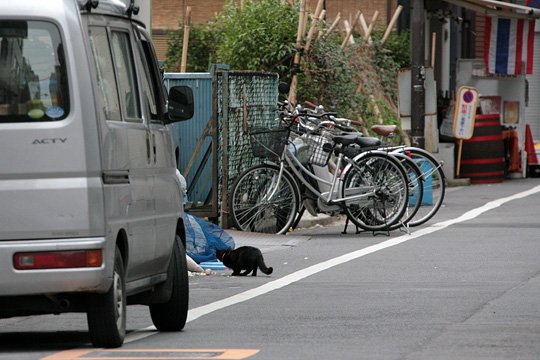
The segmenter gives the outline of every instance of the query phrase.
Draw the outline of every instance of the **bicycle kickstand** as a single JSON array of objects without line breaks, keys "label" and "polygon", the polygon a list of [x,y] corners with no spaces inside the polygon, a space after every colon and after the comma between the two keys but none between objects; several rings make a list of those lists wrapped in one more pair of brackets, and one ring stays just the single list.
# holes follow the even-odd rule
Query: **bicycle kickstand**
[{"label": "bicycle kickstand", "polygon": [[409,225],[404,223],[400,223],[400,228],[399,228],[401,232],[405,232],[406,234],[410,235],[411,233]]},{"label": "bicycle kickstand", "polygon": [[[342,234],[347,234],[347,230],[349,222],[349,218],[347,216],[346,222],[344,227],[344,231],[343,229]],[[359,234],[363,231],[360,231],[359,227],[356,225],[355,224],[356,228],[356,233],[354,234]]]}]

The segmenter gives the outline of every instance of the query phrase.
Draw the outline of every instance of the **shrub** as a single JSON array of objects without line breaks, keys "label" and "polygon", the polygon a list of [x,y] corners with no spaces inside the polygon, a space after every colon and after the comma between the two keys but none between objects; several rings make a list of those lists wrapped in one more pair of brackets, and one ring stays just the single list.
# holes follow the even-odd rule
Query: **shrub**
[{"label": "shrub", "polygon": [[[206,25],[191,25],[189,34],[188,53],[186,68],[186,72],[207,72],[210,66],[216,59],[214,45],[215,41],[215,37],[210,28]],[[165,63],[165,71],[179,71],[181,62],[182,51],[184,32],[183,24],[179,24],[179,30],[169,32],[168,41],[167,59]]]},{"label": "shrub", "polygon": [[228,64],[234,69],[276,72],[283,76],[287,73],[294,53],[298,12],[295,7],[291,7],[279,0],[245,0],[243,11],[238,5],[230,2],[226,5],[224,11],[215,18],[211,24],[212,30],[216,34],[216,55],[219,62]]},{"label": "shrub", "polygon": [[[407,31],[399,35],[392,33],[383,47],[379,44],[383,31],[379,29],[372,34],[373,43],[371,47],[360,41],[341,50],[341,38],[337,32],[313,41],[310,51],[303,55],[303,61],[297,74],[299,79],[297,97],[300,101],[307,100],[323,105],[329,111],[335,111],[341,116],[364,120],[367,127],[380,120],[374,109],[376,103],[386,124],[398,123],[395,105],[397,98],[397,73],[399,69],[410,65],[410,43]],[[278,73],[283,81],[291,78],[292,60],[295,53],[299,5],[291,6],[281,0],[245,0],[243,9],[230,0],[226,5],[223,12],[216,15],[214,19],[204,26],[193,26],[190,31],[188,71],[207,71],[211,63],[226,63],[234,70],[270,71]],[[177,70],[180,64],[183,29],[171,33],[166,67],[171,70]],[[355,38],[360,40],[361,36],[355,33]]]}]

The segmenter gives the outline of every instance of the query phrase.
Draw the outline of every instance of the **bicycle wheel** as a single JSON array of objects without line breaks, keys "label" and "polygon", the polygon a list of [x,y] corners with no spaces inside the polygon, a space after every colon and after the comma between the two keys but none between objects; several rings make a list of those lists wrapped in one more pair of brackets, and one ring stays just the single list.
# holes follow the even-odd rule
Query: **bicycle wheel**
[{"label": "bicycle wheel", "polygon": [[233,184],[229,200],[229,211],[238,230],[276,234],[282,234],[287,232],[291,226],[298,212],[299,200],[299,192],[296,182],[288,172],[284,171],[278,185],[279,167],[271,164],[263,164],[252,167],[241,174]]},{"label": "bicycle wheel", "polygon": [[295,214],[295,219],[291,225],[291,229],[294,230],[296,229],[299,224],[304,213],[306,209],[304,205],[301,205],[296,215]]},{"label": "bicycle wheel", "polygon": [[404,167],[408,176],[409,192],[409,197],[407,206],[403,218],[393,225],[387,230],[394,230],[400,227],[407,226],[417,213],[421,205],[422,201],[424,188],[423,189],[422,173],[417,163],[408,156],[402,153],[394,153],[393,155],[399,160]]},{"label": "bicycle wheel", "polygon": [[364,230],[373,231],[386,230],[401,219],[406,209],[408,202],[408,185],[407,176],[403,167],[397,159],[391,155],[381,152],[370,152],[359,155],[347,166],[342,187],[342,196],[345,200],[345,213],[353,223]]},{"label": "bicycle wheel", "polygon": [[409,226],[417,226],[423,224],[432,218],[440,208],[444,199],[446,186],[445,177],[442,168],[443,164],[432,156],[429,152],[420,148],[412,147],[408,147],[404,149],[419,166],[422,172],[423,180],[423,185],[424,191],[420,208],[414,217],[409,222]]}]

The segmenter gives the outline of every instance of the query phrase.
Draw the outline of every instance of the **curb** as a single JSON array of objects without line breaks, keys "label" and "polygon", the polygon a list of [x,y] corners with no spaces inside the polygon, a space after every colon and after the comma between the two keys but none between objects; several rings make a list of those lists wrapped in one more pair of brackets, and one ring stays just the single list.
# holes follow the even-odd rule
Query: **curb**
[{"label": "curb", "polygon": [[448,186],[451,187],[466,186],[471,184],[470,182],[470,178],[458,178],[454,179],[447,179]]},{"label": "curb", "polygon": [[317,216],[313,216],[306,212],[302,217],[296,229],[300,229],[311,228],[317,226],[321,226],[332,225],[342,221],[346,218],[342,215],[331,216],[323,214],[318,214]]}]

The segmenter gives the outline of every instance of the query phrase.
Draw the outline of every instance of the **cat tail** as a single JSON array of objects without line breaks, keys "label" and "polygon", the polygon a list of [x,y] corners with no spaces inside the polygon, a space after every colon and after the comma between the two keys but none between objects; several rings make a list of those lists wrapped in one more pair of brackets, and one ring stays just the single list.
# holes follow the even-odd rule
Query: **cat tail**
[{"label": "cat tail", "polygon": [[258,259],[258,266],[261,271],[265,274],[268,275],[272,274],[273,270],[273,268],[271,267],[267,267],[264,261],[263,256],[260,256]]}]

